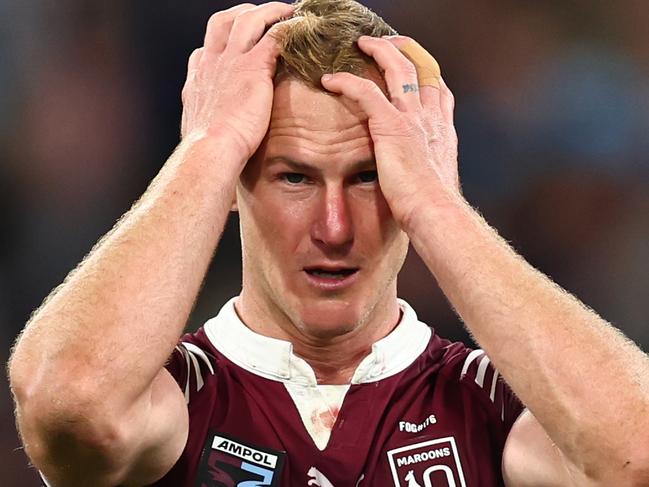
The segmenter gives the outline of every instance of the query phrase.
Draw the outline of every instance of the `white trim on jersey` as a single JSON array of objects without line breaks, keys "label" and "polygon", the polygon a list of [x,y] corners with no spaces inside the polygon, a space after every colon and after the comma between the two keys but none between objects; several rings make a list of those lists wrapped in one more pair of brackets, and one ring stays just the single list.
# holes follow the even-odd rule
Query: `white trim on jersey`
[{"label": "white trim on jersey", "polygon": [[191,353],[199,358],[203,361],[210,371],[212,375],[215,373],[212,365],[209,359],[206,354],[202,349],[195,345],[191,343],[187,342],[181,342],[184,347]]},{"label": "white trim on jersey", "polygon": [[305,427],[318,449],[322,451],[326,448],[335,422],[349,388],[350,384],[336,385],[318,385],[314,386],[301,384],[291,381],[285,381],[284,385],[293,400]]},{"label": "white trim on jersey", "polygon": [[[289,381],[309,385],[317,385],[315,373],[307,362],[293,353],[293,347],[290,342],[264,336],[253,332],[241,321],[236,312],[234,304],[237,298],[233,298],[225,304],[216,317],[207,321],[204,327],[207,336],[215,348],[237,365],[257,375],[274,380],[284,382]],[[428,346],[432,333],[429,327],[418,320],[415,311],[403,300],[398,301],[403,314],[401,321],[389,335],[373,344],[370,354],[361,361],[352,378],[352,384],[375,382],[394,375],[406,369]]]},{"label": "white trim on jersey", "polygon": [[499,374],[497,370],[494,370],[494,372],[490,394],[490,398],[492,402],[495,402],[495,396],[496,386],[498,382]]},{"label": "white trim on jersey", "polygon": [[474,360],[479,356],[485,353],[482,349],[477,349],[472,351],[471,351],[467,357],[466,358],[461,371],[460,377],[461,379],[467,374],[469,367]]},{"label": "white trim on jersey", "polygon": [[[290,342],[272,338],[255,333],[242,322],[235,309],[235,297],[224,305],[217,316],[207,321],[204,327],[205,333],[214,347],[236,365],[256,375],[283,383],[297,408],[304,425],[317,447],[322,451],[327,446],[336,417],[351,385],[319,385],[314,371],[306,361],[293,353],[293,347]],[[375,382],[397,374],[407,368],[424,352],[433,333],[427,325],[419,321],[414,310],[404,300],[398,300],[403,318],[390,334],[373,344],[370,353],[359,363],[350,384],[357,384]]]},{"label": "white trim on jersey", "polygon": [[484,381],[487,368],[491,360],[485,355],[481,360],[478,369],[475,381],[480,387],[484,387]]},{"label": "white trim on jersey", "polygon": [[501,418],[504,422],[505,416],[505,405],[503,392],[504,383],[499,380],[500,376],[499,372],[493,367],[489,358],[482,349],[477,349],[470,352],[466,357],[463,364],[460,375],[460,380],[467,378],[470,379],[487,393],[489,398],[501,411]]},{"label": "white trim on jersey", "polygon": [[214,373],[214,369],[209,359],[203,350],[191,343],[187,342],[181,342],[175,347],[185,359],[187,375],[185,383],[184,392],[185,399],[187,404],[190,402],[190,386],[192,371],[193,371],[196,378],[196,392],[200,391],[204,385],[204,380],[202,371],[199,363],[199,359],[206,365],[212,376]]}]

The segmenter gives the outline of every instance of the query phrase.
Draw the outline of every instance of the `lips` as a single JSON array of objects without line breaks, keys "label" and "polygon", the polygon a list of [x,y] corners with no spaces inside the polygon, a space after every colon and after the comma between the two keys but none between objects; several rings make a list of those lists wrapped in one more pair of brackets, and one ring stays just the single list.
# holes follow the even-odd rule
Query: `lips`
[{"label": "lips", "polygon": [[320,267],[308,267],[310,268],[305,268],[305,272],[310,275],[315,277],[327,279],[333,279],[342,280],[358,271],[358,268],[346,267],[336,267],[332,268]]},{"label": "lips", "polygon": [[360,269],[357,267],[335,266],[312,266],[303,268],[308,282],[313,286],[324,291],[334,291],[341,290],[350,285],[355,281]]}]

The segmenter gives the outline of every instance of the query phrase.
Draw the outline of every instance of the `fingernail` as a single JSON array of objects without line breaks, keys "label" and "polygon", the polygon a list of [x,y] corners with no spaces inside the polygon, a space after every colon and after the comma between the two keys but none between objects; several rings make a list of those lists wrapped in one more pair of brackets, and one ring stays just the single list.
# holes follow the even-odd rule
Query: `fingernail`
[{"label": "fingernail", "polygon": [[333,77],[333,75],[329,74],[324,74],[321,79],[321,80],[326,82],[327,81],[331,80]]}]

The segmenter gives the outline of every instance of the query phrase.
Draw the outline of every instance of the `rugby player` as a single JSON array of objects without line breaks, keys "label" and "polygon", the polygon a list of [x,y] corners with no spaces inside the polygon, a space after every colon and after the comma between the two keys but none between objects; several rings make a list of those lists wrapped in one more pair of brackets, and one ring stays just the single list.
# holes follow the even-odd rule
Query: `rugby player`
[{"label": "rugby player", "polygon": [[[609,324],[518,256],[463,198],[459,188],[452,96],[431,58],[410,38],[399,36],[379,18],[352,0],[305,0],[295,5],[272,2],[258,6],[243,4],[215,14],[209,21],[203,47],[191,54],[183,96],[182,141],[142,197],[34,314],[16,345],[9,368],[19,427],[29,457],[52,487],[371,486],[649,486],[649,366],[646,355]],[[396,277],[411,242],[482,349],[472,350],[437,336],[396,293]],[[180,337],[231,208],[239,211],[243,254],[242,292],[196,333]]]}]

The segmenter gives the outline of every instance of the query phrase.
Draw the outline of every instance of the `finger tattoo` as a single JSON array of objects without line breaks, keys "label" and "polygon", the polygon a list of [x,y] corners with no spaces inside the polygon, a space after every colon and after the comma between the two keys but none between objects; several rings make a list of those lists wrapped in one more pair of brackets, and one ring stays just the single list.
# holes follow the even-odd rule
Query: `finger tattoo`
[{"label": "finger tattoo", "polygon": [[402,85],[403,91],[405,95],[405,93],[414,92],[418,92],[419,90],[419,88],[417,84],[413,83],[414,84],[406,84]]}]

